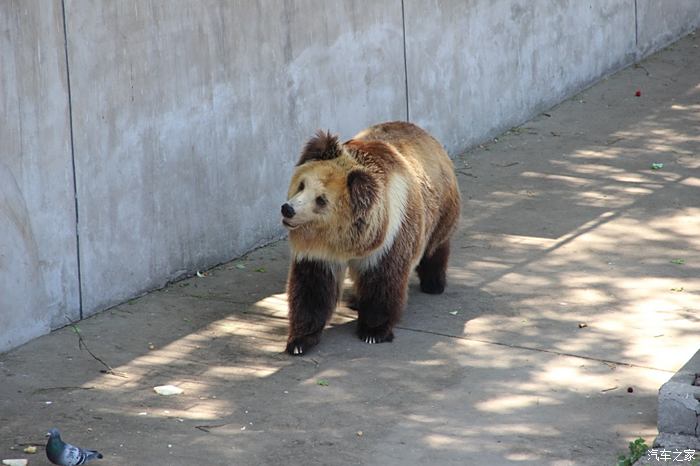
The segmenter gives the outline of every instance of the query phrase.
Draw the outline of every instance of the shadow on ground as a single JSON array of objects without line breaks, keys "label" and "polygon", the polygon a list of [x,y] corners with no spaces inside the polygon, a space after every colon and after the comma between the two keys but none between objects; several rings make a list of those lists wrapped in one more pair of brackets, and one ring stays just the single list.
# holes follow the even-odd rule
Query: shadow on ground
[{"label": "shadow on ground", "polygon": [[[354,313],[340,307],[320,346],[303,359],[285,356],[287,245],[282,241],[210,271],[206,277],[188,279],[79,323],[80,332],[92,351],[128,377],[100,374],[101,364],[79,348],[75,331],[68,327],[0,356],[0,458],[27,457],[20,451],[25,444],[44,444],[42,435],[52,424],[62,429],[67,439],[105,452],[104,464],[470,464],[611,465],[629,440],[641,435],[649,442],[655,433],[656,389],[696,351],[700,319],[694,314],[700,303],[700,66],[693,35],[638,66],[622,72],[518,128],[456,160],[464,201],[462,225],[454,241],[447,292],[437,297],[420,294],[413,280],[407,309],[393,344],[365,345],[354,336]],[[176,397],[156,396],[151,387],[171,383],[186,389]],[[30,464],[48,464],[40,451]]]}]

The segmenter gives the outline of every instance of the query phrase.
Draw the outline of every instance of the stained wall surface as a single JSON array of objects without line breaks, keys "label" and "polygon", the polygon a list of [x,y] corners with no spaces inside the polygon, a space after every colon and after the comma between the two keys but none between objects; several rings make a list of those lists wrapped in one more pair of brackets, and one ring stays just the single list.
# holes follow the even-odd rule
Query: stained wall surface
[{"label": "stained wall surface", "polygon": [[676,0],[668,2],[651,0],[637,0],[637,47],[639,56],[643,57],[660,49],[700,26],[700,3],[696,0]]},{"label": "stained wall surface", "polygon": [[635,54],[635,37],[634,0],[609,1],[605,0],[566,0],[554,2],[547,0],[476,0],[468,2],[457,0],[405,0],[409,98],[411,119],[432,131],[452,153],[459,151],[526,120],[537,111],[550,107],[585,86],[633,61]]},{"label": "stained wall surface", "polygon": [[0,319],[0,352],[74,320],[117,304],[179,277],[234,258],[267,241],[280,237],[279,208],[285,197],[287,183],[302,144],[317,128],[330,129],[346,139],[365,126],[381,121],[408,118],[432,131],[453,155],[557,103],[603,77],[668,44],[700,24],[700,2],[692,0],[549,1],[543,0],[385,0],[376,2],[305,0],[292,2],[151,0],[147,1],[65,0],[41,3],[14,1],[0,2]]},{"label": "stained wall surface", "polygon": [[402,23],[389,2],[329,2],[322,0],[295,2],[161,2],[73,0],[67,3],[69,60],[74,91],[73,102],[80,224],[83,306],[86,313],[97,311],[184,274],[236,257],[258,244],[280,236],[279,209],[285,198],[289,176],[303,141],[321,126],[350,135],[372,121],[402,118],[405,111]]},{"label": "stained wall surface", "polygon": [[61,7],[60,2],[14,2],[0,2],[0,351],[16,346],[55,327],[65,325],[71,320],[79,319],[79,287],[76,243],[76,223],[70,137],[69,104]]}]

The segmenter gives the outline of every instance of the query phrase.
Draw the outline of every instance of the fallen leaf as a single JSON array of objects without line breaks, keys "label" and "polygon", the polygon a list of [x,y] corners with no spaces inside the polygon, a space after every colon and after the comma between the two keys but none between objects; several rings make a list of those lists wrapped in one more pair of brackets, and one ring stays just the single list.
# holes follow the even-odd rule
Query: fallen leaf
[{"label": "fallen leaf", "polygon": [[319,379],[317,382],[317,385],[322,386],[329,386],[329,382],[327,380],[323,379]]},{"label": "fallen leaf", "polygon": [[209,273],[197,271],[196,273],[197,277],[202,278],[203,278],[209,275],[207,274]]},{"label": "fallen leaf", "polygon": [[456,315],[458,314],[458,310],[456,310],[448,312],[452,315]]},{"label": "fallen leaf", "polygon": [[234,265],[235,268],[241,270],[246,268],[245,264],[241,263],[238,263]]},{"label": "fallen leaf", "polygon": [[682,265],[685,264],[685,260],[680,258],[678,258],[670,261],[670,263],[678,265]]},{"label": "fallen leaf", "polygon": [[255,268],[255,272],[264,273],[266,272],[266,269],[264,267],[260,267],[256,269]]},{"label": "fallen leaf", "polygon": [[363,431],[357,431],[356,435],[359,437],[362,437],[363,435]]},{"label": "fallen leaf", "polygon": [[682,287],[673,287],[675,288],[671,288],[670,290],[676,292],[680,292],[684,291],[684,288]]},{"label": "fallen leaf", "polygon": [[28,454],[35,454],[37,451],[37,447],[32,445],[25,447],[23,451]]},{"label": "fallen leaf", "polygon": [[651,164],[651,169],[654,170],[658,170],[663,168],[664,166],[664,164],[659,162],[655,162]]},{"label": "fallen leaf", "polygon": [[581,322],[583,323],[578,323],[578,328],[584,328],[588,327],[587,323],[585,323]]},{"label": "fallen leaf", "polygon": [[637,89],[635,93],[636,98],[637,97],[640,97],[641,95],[641,89]]},{"label": "fallen leaf", "polygon": [[183,393],[185,391],[180,388],[173,385],[164,385],[162,386],[158,386],[154,387],[154,391],[158,394],[164,396],[178,395]]}]

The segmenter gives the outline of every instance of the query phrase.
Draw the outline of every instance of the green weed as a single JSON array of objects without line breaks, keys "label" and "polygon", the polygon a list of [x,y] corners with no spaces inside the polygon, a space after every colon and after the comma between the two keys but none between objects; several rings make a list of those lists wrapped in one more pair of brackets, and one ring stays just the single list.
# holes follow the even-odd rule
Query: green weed
[{"label": "green weed", "polygon": [[638,438],[629,444],[629,456],[624,455],[620,455],[618,458],[617,466],[631,466],[645,454],[649,448],[645,442],[643,438]]}]

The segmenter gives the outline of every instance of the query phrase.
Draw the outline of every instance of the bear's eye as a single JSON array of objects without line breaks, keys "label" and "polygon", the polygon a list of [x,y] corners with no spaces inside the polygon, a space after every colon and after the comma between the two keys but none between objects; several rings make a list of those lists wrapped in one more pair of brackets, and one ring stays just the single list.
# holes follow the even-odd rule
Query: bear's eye
[{"label": "bear's eye", "polygon": [[305,187],[304,182],[300,182],[298,189],[298,191],[303,191]]},{"label": "bear's eye", "polygon": [[316,204],[320,207],[325,207],[327,204],[327,199],[323,196],[318,196],[315,201],[316,201]]}]

